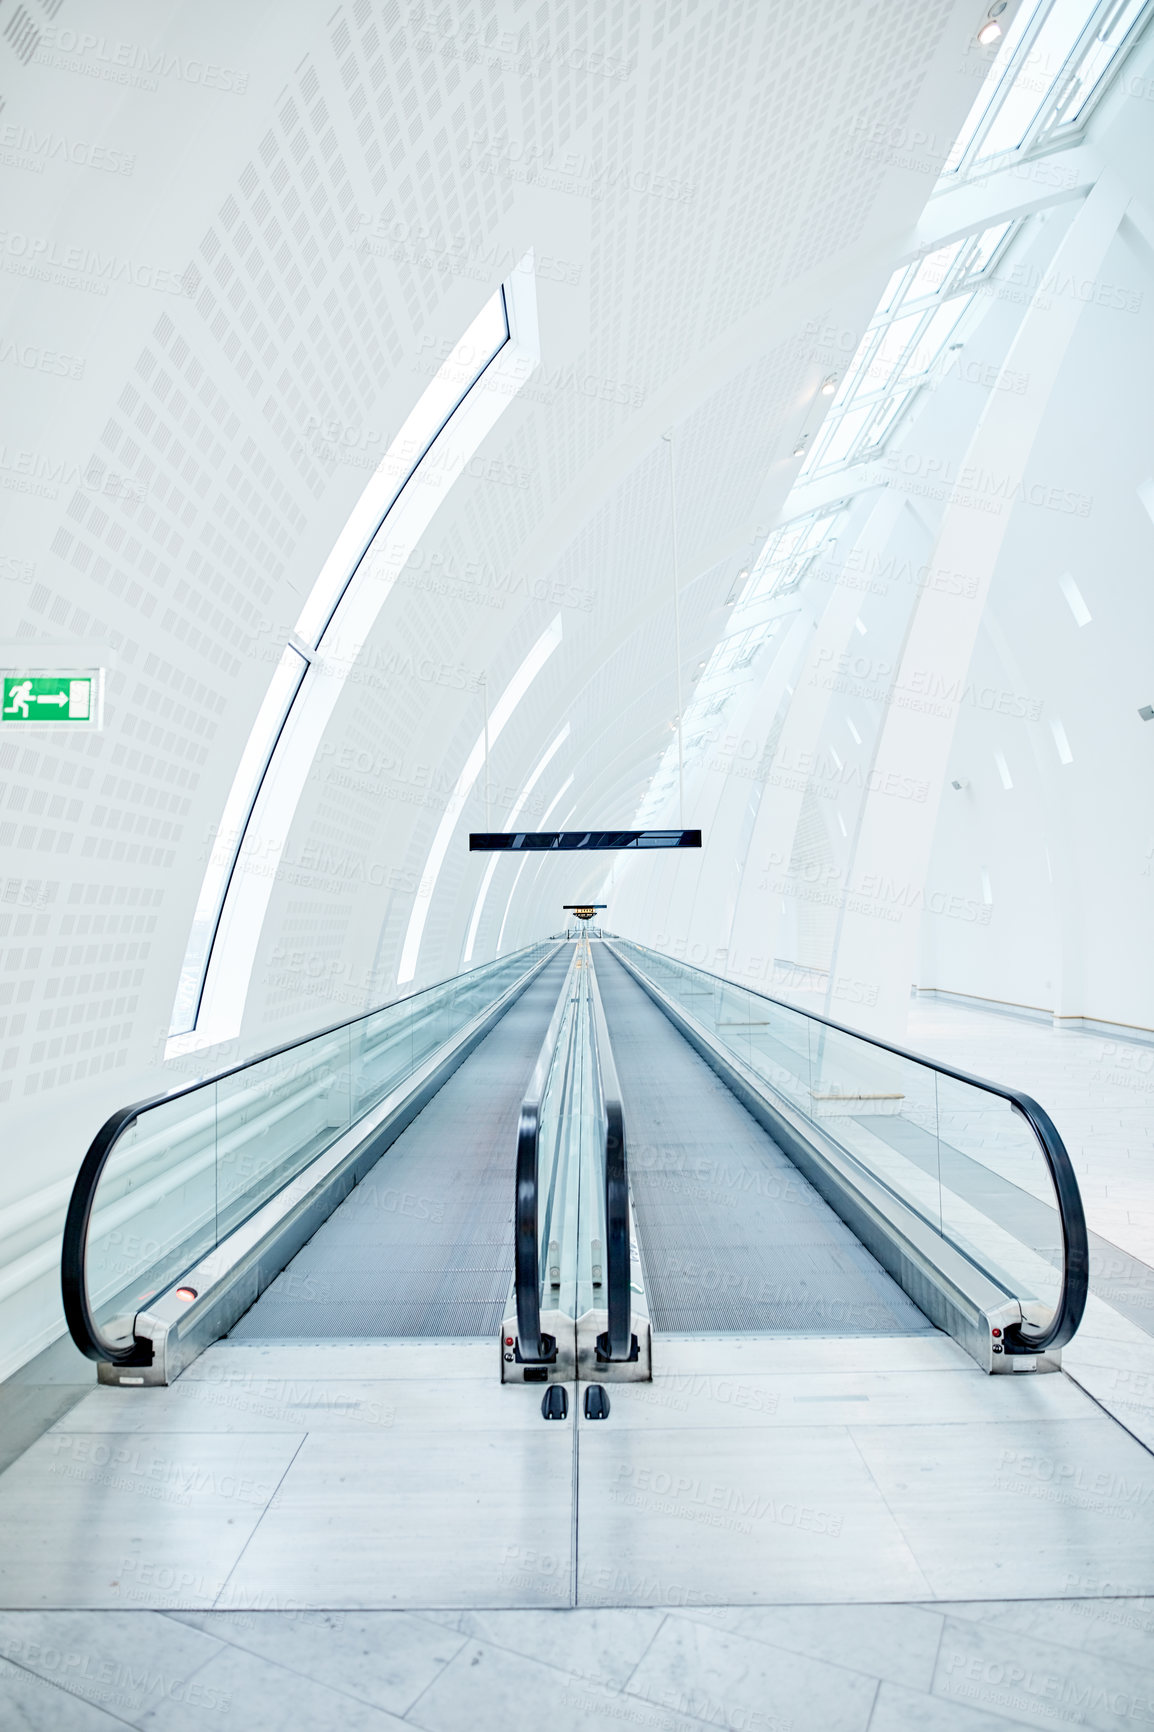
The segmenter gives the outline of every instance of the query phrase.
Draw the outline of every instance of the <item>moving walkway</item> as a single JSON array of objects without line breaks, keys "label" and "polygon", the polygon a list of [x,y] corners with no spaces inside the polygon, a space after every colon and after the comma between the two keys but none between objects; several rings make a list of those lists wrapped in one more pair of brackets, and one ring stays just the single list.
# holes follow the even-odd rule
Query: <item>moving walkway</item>
[{"label": "moving walkway", "polygon": [[503,1380],[548,1383],[648,1378],[665,1334],[839,1336],[949,1332],[986,1371],[1051,1369],[1079,1324],[1087,1292],[1086,1228],[1070,1161],[1049,1116],[1027,1096],[888,1045],[626,940],[581,936],[573,943],[552,940],[112,1116],[94,1140],[76,1181],[65,1234],[62,1279],[68,1327],[105,1382],[168,1383],[212,1340],[315,1341],[478,1336],[498,1341]]}]

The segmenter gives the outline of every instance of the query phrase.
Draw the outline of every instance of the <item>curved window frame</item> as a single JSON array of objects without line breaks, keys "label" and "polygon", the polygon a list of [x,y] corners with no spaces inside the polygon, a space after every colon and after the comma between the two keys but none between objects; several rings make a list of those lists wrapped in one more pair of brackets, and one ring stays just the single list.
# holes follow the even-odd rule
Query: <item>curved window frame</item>
[{"label": "curved window frame", "polygon": [[[531,251],[491,296],[426,388],[356,503],[310,592],[249,735],[214,838],[185,952],[165,1054],[166,1060],[232,1039],[239,1034],[261,932],[289,829],[329,719],[362,647],[401,569],[444,498],[540,361],[534,265]],[[304,663],[285,704],[272,697],[291,655]],[[388,544],[380,555],[375,549],[386,529]]]},{"label": "curved window frame", "polygon": [[798,485],[877,458],[943,358],[979,291],[1000,266],[1023,223],[1007,218],[977,227],[968,234],[909,261],[894,271],[796,478]]},{"label": "curved window frame", "polygon": [[[1153,0],[1084,0],[1082,18],[1065,31],[1065,50],[1055,58],[1051,42],[1063,26],[1062,12],[1073,9],[1078,0],[1023,0],[952,148],[936,191],[943,191],[965,180],[994,173],[1009,163],[1071,145],[1080,139],[1093,111],[1154,14]],[[989,141],[1016,96],[1025,93],[1029,112],[1023,114],[1016,142],[988,150]],[[1091,73],[1084,88],[1079,87],[1088,67]]]}]

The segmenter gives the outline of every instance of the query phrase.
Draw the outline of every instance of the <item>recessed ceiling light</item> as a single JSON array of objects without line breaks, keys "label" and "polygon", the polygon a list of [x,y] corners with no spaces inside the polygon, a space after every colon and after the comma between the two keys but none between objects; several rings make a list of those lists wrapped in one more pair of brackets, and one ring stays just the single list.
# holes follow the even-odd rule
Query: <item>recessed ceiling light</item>
[{"label": "recessed ceiling light", "polygon": [[987,20],[980,29],[977,35],[977,42],[984,47],[991,46],[999,40],[1003,34],[1002,27],[998,20],[992,18]]},{"label": "recessed ceiling light", "polygon": [[836,376],[831,375],[822,382],[820,389],[822,395],[828,397],[833,395],[837,386],[837,381]]}]

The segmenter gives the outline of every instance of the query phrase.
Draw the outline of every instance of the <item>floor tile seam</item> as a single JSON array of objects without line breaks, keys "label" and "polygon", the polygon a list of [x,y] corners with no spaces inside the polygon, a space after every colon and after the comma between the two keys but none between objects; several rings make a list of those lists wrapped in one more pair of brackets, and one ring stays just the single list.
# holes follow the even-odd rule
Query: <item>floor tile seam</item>
[{"label": "floor tile seam", "polygon": [[574,1384],[573,1397],[571,1470],[570,1559],[569,1604],[575,1610],[579,1604],[580,1566],[579,1546],[580,1532],[580,1411],[582,1383],[579,1377]]},{"label": "floor tile seam", "polygon": [[[274,1383],[294,1382],[301,1384],[348,1387],[368,1386],[372,1390],[394,1387],[399,1384],[426,1387],[429,1381],[429,1372],[422,1377],[391,1378],[357,1377],[333,1378],[303,1374],[289,1375],[282,1378],[270,1378],[259,1380]],[[185,1386],[187,1388],[210,1388],[216,1390],[232,1386],[252,1388],[252,1384],[239,1379],[218,1382],[206,1380]],[[495,1372],[493,1377],[464,1377],[453,1379],[454,1384],[487,1387],[497,1379]]]},{"label": "floor tile seam", "polygon": [[[524,1648],[515,1647],[488,1631],[481,1637],[462,1636],[462,1645],[470,1641],[518,1659],[530,1661],[547,1667],[561,1676],[574,1682],[592,1685],[621,1694],[625,1694],[627,1679],[617,1684],[591,1673],[575,1671],[542,1658],[536,1654],[527,1654]],[[476,1614],[484,1617],[488,1612],[533,1611],[548,1610],[564,1616],[579,1612],[657,1610],[663,1613],[658,1629],[646,1644],[644,1653],[630,1670],[630,1678],[648,1651],[669,1616],[667,1608],[642,1608],[631,1606],[612,1607],[575,1605],[566,1607],[525,1607],[521,1608],[499,1607],[466,1607],[461,1609],[463,1615]],[[430,1627],[444,1629],[449,1627],[429,1619]],[[420,1616],[420,1611],[413,1611],[407,1615]]]},{"label": "floor tile seam", "polygon": [[[506,1650],[487,1639],[481,1640],[468,1636],[462,1636],[461,1645],[454,1654],[451,1660],[419,1692],[400,1717],[405,1720],[410,1720],[421,1702],[435,1683],[439,1681],[459,1658],[469,1645],[473,1644],[483,1649],[495,1647],[504,1652],[516,1653],[516,1650]],[[551,1667],[547,1661],[536,1660],[536,1663],[558,1672],[558,1677],[565,1677],[558,1668]],[[524,1654],[518,1654],[519,1659],[527,1658]],[[413,1724],[420,1725],[419,1721],[414,1720]],[[463,1612],[472,1608],[462,1608]],[[428,1732],[435,1732],[431,1727]]]},{"label": "floor tile seam", "polygon": [[[790,1647],[762,1636],[744,1631],[729,1630],[705,1620],[696,1620],[693,1615],[694,1611],[713,1608],[679,1607],[672,1616],[684,1618],[725,1635],[753,1642],[773,1652],[793,1658],[801,1658],[860,1679],[872,1681],[876,1685],[886,1681],[880,1673],[864,1671],[838,1660],[810,1654],[797,1647]],[[840,1604],[859,1606],[867,1604],[896,1605],[915,1610],[926,1610],[921,1602],[913,1601],[885,1602],[810,1602],[817,1605]],[[938,1612],[926,1614],[938,1617],[940,1621],[938,1644],[940,1648],[946,1614]],[[782,1602],[781,1607],[768,1609],[793,1609],[794,1602]]]},{"label": "floor tile seam", "polygon": [[[905,1685],[894,1685],[895,1688],[903,1689],[931,1704],[949,1704],[962,1707],[966,1711],[981,1713],[986,1717],[992,1727],[1005,1728],[1005,1732],[1037,1732],[1036,1724],[1008,1717],[995,1710],[971,1708],[969,1704],[950,1697],[940,1695],[933,1690],[921,1691]],[[868,1725],[865,1732],[871,1732]]]},{"label": "floor tile seam", "polygon": [[926,1601],[908,1602],[933,1609],[940,1605],[966,1605],[978,1607],[1004,1605],[1021,1605],[1058,1606],[1077,1603],[1109,1604],[1117,1601],[1154,1602],[1154,1594],[1137,1591],[1128,1594],[1112,1593],[1097,1595],[1081,1592],[1064,1595],[1060,1594],[1040,1595],[1035,1592],[1017,1594],[1003,1590],[995,1596],[977,1598],[973,1594],[943,1593],[930,1596]]},{"label": "floor tile seam", "polygon": [[934,1599],[933,1586],[917,1555],[911,1538],[892,1506],[884,1490],[878,1481],[851,1426],[845,1428],[850,1442],[870,1482],[874,1487],[881,1502],[892,1520],[919,1577],[928,1590],[927,1598]]},{"label": "floor tile seam", "polygon": [[[628,1687],[628,1682],[617,1685],[587,1673],[575,1672],[534,1655],[526,1655],[523,1650],[513,1649],[487,1636],[483,1638],[464,1638],[463,1647],[472,1643],[483,1650],[491,1649],[521,1660],[528,1659],[555,1675],[559,1686],[571,1685],[591,1687],[601,1692],[606,1698],[645,1703],[658,1708],[665,1704]],[[708,1726],[716,1732],[716,1721],[694,1714],[684,1708],[673,1709],[685,1720],[695,1725]],[[665,1608],[652,1608],[666,1613],[643,1653],[629,1674],[631,1679],[670,1617]],[[432,1685],[433,1680],[423,1691],[403,1717],[409,1719],[420,1701]],[[632,1607],[610,1608],[598,1606],[596,1610],[628,1610],[649,1609]],[[422,1724],[414,1719],[416,1725]]]},{"label": "floor tile seam", "polygon": [[[741,1331],[654,1331],[655,1337],[679,1343],[699,1341],[710,1346],[717,1340],[755,1341],[769,1345],[787,1341],[810,1338],[780,1333],[767,1334]],[[894,1340],[906,1340],[924,1344],[930,1338],[946,1351],[952,1349],[964,1353],[952,1337],[937,1329],[929,1338],[921,1330],[909,1334],[890,1338]],[[859,1342],[863,1337],[856,1335],[832,1335],[822,1338],[831,1341]],[[966,1354],[966,1363],[942,1368],[963,1371],[972,1369],[973,1361]],[[894,1368],[899,1370],[922,1371],[924,1366]]]},{"label": "floor tile seam", "polygon": [[[9,1664],[24,1675],[49,1688],[96,1709],[134,1732],[139,1732],[139,1722],[128,1719],[89,1697],[83,1695],[77,1690],[68,1688],[64,1683],[58,1683],[20,1662],[0,1653],[0,1661]],[[75,1608],[79,1610],[91,1610],[91,1608]],[[29,1608],[43,1610],[49,1608]]]},{"label": "floor tile seam", "polygon": [[[398,1344],[407,1347],[412,1343],[426,1341],[462,1346],[491,1345],[489,1336],[434,1336],[424,1337],[414,1336],[338,1336],[321,1338],[330,1345],[360,1350],[365,1347],[386,1347]],[[231,1337],[227,1343],[214,1345],[227,1345],[229,1352],[255,1352],[267,1349],[299,1348],[316,1350],[318,1338],[293,1336],[274,1337],[269,1336],[256,1338]],[[362,1373],[360,1380],[349,1376],[324,1380],[338,1381],[365,1380]],[[207,1378],[191,1378],[192,1383],[215,1381]],[[419,1377],[389,1379],[399,1381],[420,1381]]]},{"label": "floor tile seam", "polygon": [[662,1614],[651,1636],[636,1661],[622,1681],[620,1688],[622,1694],[631,1693],[630,1686],[635,1675],[639,1668],[644,1662],[658,1638],[668,1623],[671,1613],[662,1607]]},{"label": "floor tile seam", "polygon": [[[186,1430],[123,1432],[104,1430],[60,1434],[73,1438],[105,1439],[121,1437],[137,1440],[148,1439],[163,1442],[175,1439],[262,1439],[299,1435],[302,1441],[297,1450],[311,1437],[331,1438],[343,1430],[340,1426],[311,1425],[303,1434],[286,1420],[283,1428],[185,1431]],[[529,1417],[523,1424],[483,1427],[473,1426],[469,1432],[470,1439],[506,1439],[510,1436],[539,1435],[538,1425]],[[427,1423],[410,1427],[380,1427],[399,1437],[414,1438],[429,1434],[440,1437],[445,1435],[443,1425],[432,1415]],[[366,1441],[373,1428],[351,1418],[347,1435],[350,1440]]]},{"label": "floor tile seam", "polygon": [[[966,1701],[939,1691],[936,1686],[936,1662],[934,1681],[927,1692],[923,1692],[930,1701],[955,1704],[971,1709],[975,1712],[983,1712],[998,1720],[1008,1728],[1030,1729],[1034,1732],[1037,1723],[1023,1721],[988,1708],[981,1708]],[[1047,1646],[1058,1647],[1061,1653],[1068,1656],[1072,1653],[1077,1657],[1093,1662],[1111,1663],[1106,1657],[1081,1648],[1069,1649],[1053,1643],[1047,1643]],[[966,1620],[952,1619],[946,1614],[945,1621],[954,1623],[959,1629],[974,1628],[973,1624]],[[1022,1639],[1027,1642],[1046,1639],[1031,1636]],[[991,1624],[984,1626],[992,1630],[997,1629],[996,1625]],[[1059,1599],[1048,1603],[1060,1604],[1063,1602]],[[1130,1665],[1134,1662],[1123,1662]]]},{"label": "floor tile seam", "polygon": [[[212,1635],[208,1632],[197,1630],[197,1634],[202,1636],[215,1645],[215,1649],[192,1667],[185,1677],[186,1683],[198,1676],[203,1670],[218,1659],[222,1650],[226,1645],[222,1638]],[[167,1617],[168,1608],[142,1608],[138,1611],[156,1616]],[[160,1703],[153,1703],[142,1711],[142,1716],[151,1712]],[[196,1626],[186,1625],[183,1628],[196,1630]],[[138,1727],[139,1722],[135,1721],[130,1723]]]},{"label": "floor tile seam", "polygon": [[938,1614],[941,1620],[938,1635],[938,1639],[933,1660],[930,1667],[927,1694],[932,1693],[937,1673],[948,1617],[947,1613],[943,1612]]},{"label": "floor tile seam", "polygon": [[1075,1372],[1063,1367],[1062,1374],[1080,1390],[1096,1408],[1149,1455],[1154,1456],[1154,1446],[1142,1439],[1096,1396],[1080,1382]]},{"label": "floor tile seam", "polygon": [[[832,1436],[836,1433],[850,1434],[855,1431],[891,1431],[895,1429],[927,1429],[935,1431],[949,1429],[1007,1427],[1031,1424],[1071,1424],[1094,1425],[1094,1418],[1081,1419],[1044,1415],[1025,1415],[1008,1419],[980,1417],[957,1420],[919,1420],[897,1419],[890,1421],[852,1418],[828,1423],[800,1420],[794,1424],[781,1423],[737,1425],[700,1424],[676,1426],[654,1424],[620,1425],[617,1429],[630,1432],[663,1433],[679,1437],[702,1433],[717,1435],[720,1431],[731,1436],[747,1436],[754,1433],[771,1434],[779,1432],[818,1431]],[[1154,1454],[1148,1445],[1142,1445],[1150,1453]]]},{"label": "floor tile seam", "polygon": [[[945,1612],[945,1620],[960,1630],[983,1628],[998,1632],[1001,1638],[1019,1636],[1022,1642],[1030,1644],[1034,1650],[1039,1646],[1050,1649],[1067,1658],[1074,1657],[1093,1663],[1116,1665],[1121,1664],[1135,1673],[1144,1675],[1144,1686],[1149,1696],[1154,1695],[1154,1663],[1148,1665],[1128,1655],[1102,1654],[1094,1649],[1074,1644],[1067,1644],[1033,1632],[1027,1634],[1006,1630],[992,1621],[982,1618],[976,1621],[952,1617]],[[1040,1602],[1022,1602],[1050,1606],[1059,1606],[1078,1602],[1057,1597]]]},{"label": "floor tile seam", "polygon": [[[302,1382],[349,1385],[364,1384],[383,1385],[406,1384],[428,1384],[429,1368],[422,1375],[388,1376],[362,1373],[332,1376],[308,1372],[298,1373],[269,1374],[261,1373],[260,1378],[235,1376],[220,1379],[206,1378],[191,1379],[183,1388],[227,1388],[234,1385],[243,1386],[257,1381],[280,1382],[294,1380]],[[471,1373],[454,1377],[452,1381],[462,1383],[477,1383],[490,1381],[488,1376],[479,1377]],[[308,1338],[301,1344],[308,1347],[319,1346],[315,1338]]]},{"label": "floor tile seam", "polygon": [[[414,1618],[434,1629],[449,1631],[451,1635],[462,1635],[462,1642],[470,1639],[453,1626],[445,1623],[436,1614],[448,1614],[453,1616],[464,1615],[464,1608],[422,1606],[411,1608],[397,1608],[397,1615]],[[327,1611],[346,1611],[350,1608],[321,1608]]]},{"label": "floor tile seam", "polygon": [[[225,1647],[283,1671],[289,1675],[302,1678],[315,1685],[375,1710],[403,1719],[408,1710],[397,1712],[369,1699],[346,1687],[320,1678],[282,1660],[276,1660],[226,1635],[212,1637],[220,1647]],[[441,1664],[434,1677],[420,1691],[414,1702],[428,1689],[459,1654],[469,1638],[455,1631],[449,1631],[450,1637],[458,1639],[458,1644],[451,1656]],[[219,1608],[219,1614],[223,1617],[238,1614],[235,1608]],[[350,1611],[347,1607],[331,1609],[335,1616]],[[445,1632],[447,1626],[430,1622],[430,1626]],[[398,1608],[398,1615],[408,1616],[415,1615]],[[217,1608],[206,1608],[208,1615],[214,1615]],[[202,1664],[207,1664],[218,1656],[213,1655]],[[319,1608],[308,1607],[309,1613],[315,1613]],[[191,1629],[199,1626],[184,1626]]]},{"label": "floor tile seam", "polygon": [[[661,1702],[596,1678],[588,1674],[576,1673],[533,1655],[526,1655],[523,1651],[507,1648],[486,1638],[465,1638],[465,1647],[471,1643],[482,1650],[490,1649],[541,1666],[556,1677],[558,1689],[567,1686],[585,1686],[599,1691],[609,1700],[643,1702],[652,1707],[664,1707]],[[437,1728],[415,1718],[414,1711],[432,1686],[433,1679],[402,1717],[428,1732],[438,1732]],[[683,1708],[669,1710],[678,1713],[683,1720],[695,1726],[707,1727],[716,1732],[717,1722],[692,1713]],[[632,1610],[643,1609],[632,1607],[610,1608],[598,1606],[596,1610]]]},{"label": "floor tile seam", "polygon": [[[792,1378],[811,1380],[850,1376],[864,1378],[900,1376],[939,1376],[968,1377],[973,1370],[979,1376],[971,1362],[969,1367],[954,1365],[938,1367],[916,1366],[900,1366],[881,1368],[864,1367],[858,1368],[841,1367],[826,1369],[801,1367],[752,1371],[743,1370],[742,1374],[752,1377],[783,1379]],[[737,1372],[669,1373],[661,1372],[660,1380],[667,1376],[692,1376],[733,1377]],[[855,1337],[854,1340],[880,1339],[876,1337]],[[653,1380],[655,1385],[660,1381],[656,1375]],[[659,1338],[655,1336],[655,1345],[659,1345]]]},{"label": "floor tile seam", "polygon": [[[971,1426],[994,1427],[1049,1425],[1096,1427],[1099,1423],[1096,1415],[1074,1416],[1028,1413],[1015,1417],[978,1417],[971,1420],[955,1421],[914,1420],[904,1422],[910,1430],[936,1430],[951,1426]],[[851,1419],[846,1422],[847,1428],[865,1430],[873,1429],[868,1420]]]},{"label": "floor tile seam", "polygon": [[229,1569],[213,1602],[206,1610],[220,1609],[218,1603],[222,1595],[226,1592],[231,1581],[284,1483],[287,1476],[308,1439],[309,1434],[306,1430],[301,1436],[297,1446],[282,1472],[270,1496],[239,1551],[233,1563]]},{"label": "floor tile seam", "polygon": [[[636,1690],[622,1691],[618,1695],[627,1696],[631,1702],[644,1702],[651,1707],[659,1709],[664,1708],[668,1711],[679,1715],[682,1719],[695,1725],[711,1727],[712,1732],[717,1732],[718,1720],[714,1717],[698,1716],[689,1709],[680,1705],[674,1707],[662,1701],[659,1697],[647,1696]],[[862,1732],[868,1732],[868,1727],[863,1727]],[[875,1679],[875,1701],[877,1692]],[[721,1632],[726,1635],[731,1632]],[[858,1674],[863,1677],[868,1675]]]}]

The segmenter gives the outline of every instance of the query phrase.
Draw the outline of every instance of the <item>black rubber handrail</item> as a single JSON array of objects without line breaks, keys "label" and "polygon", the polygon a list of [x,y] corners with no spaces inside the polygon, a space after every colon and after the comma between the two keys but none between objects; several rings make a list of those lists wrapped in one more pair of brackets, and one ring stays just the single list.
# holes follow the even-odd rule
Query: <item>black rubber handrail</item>
[{"label": "black rubber handrail", "polygon": [[[61,1257],[61,1292],[66,1323],[75,1346],[89,1359],[125,1365],[151,1363],[152,1343],[139,1340],[117,1341],[103,1334],[93,1313],[87,1286],[87,1257],[88,1235],[96,1194],[105,1166],[121,1136],[147,1111],[201,1090],[288,1052],[365,1021],[384,1010],[396,1008],[448,984],[442,981],[251,1057],[115,1110],[96,1133],[83,1159],[71,1193],[64,1226]],[[449,979],[465,981],[494,966],[490,963]]]},{"label": "black rubber handrail", "polygon": [[607,1327],[599,1356],[610,1361],[636,1358],[636,1346],[631,1327],[629,1196],[623,1112],[620,1100],[606,1100],[606,1221]]},{"label": "black rubber handrail", "polygon": [[556,1357],[555,1337],[542,1335],[540,1321],[540,1287],[538,1205],[538,1157],[540,1118],[540,1102],[522,1102],[518,1130],[515,1203],[515,1284],[519,1358],[526,1362],[551,1363]]},{"label": "black rubber handrail", "polygon": [[1034,1326],[1024,1320],[1006,1331],[1004,1340],[1007,1353],[1034,1353],[1057,1349],[1069,1343],[1081,1323],[1088,1295],[1089,1261],[1086,1220],[1076,1176],[1063,1140],[1045,1109],[1028,1094],[889,1043],[761,992],[747,985],[671,957],[621,937],[617,941],[667,964],[745,992],[784,1011],[1001,1098],[1028,1123],[1044,1155],[1057,1201],[1063,1244],[1063,1279],[1058,1302],[1048,1323]]}]

